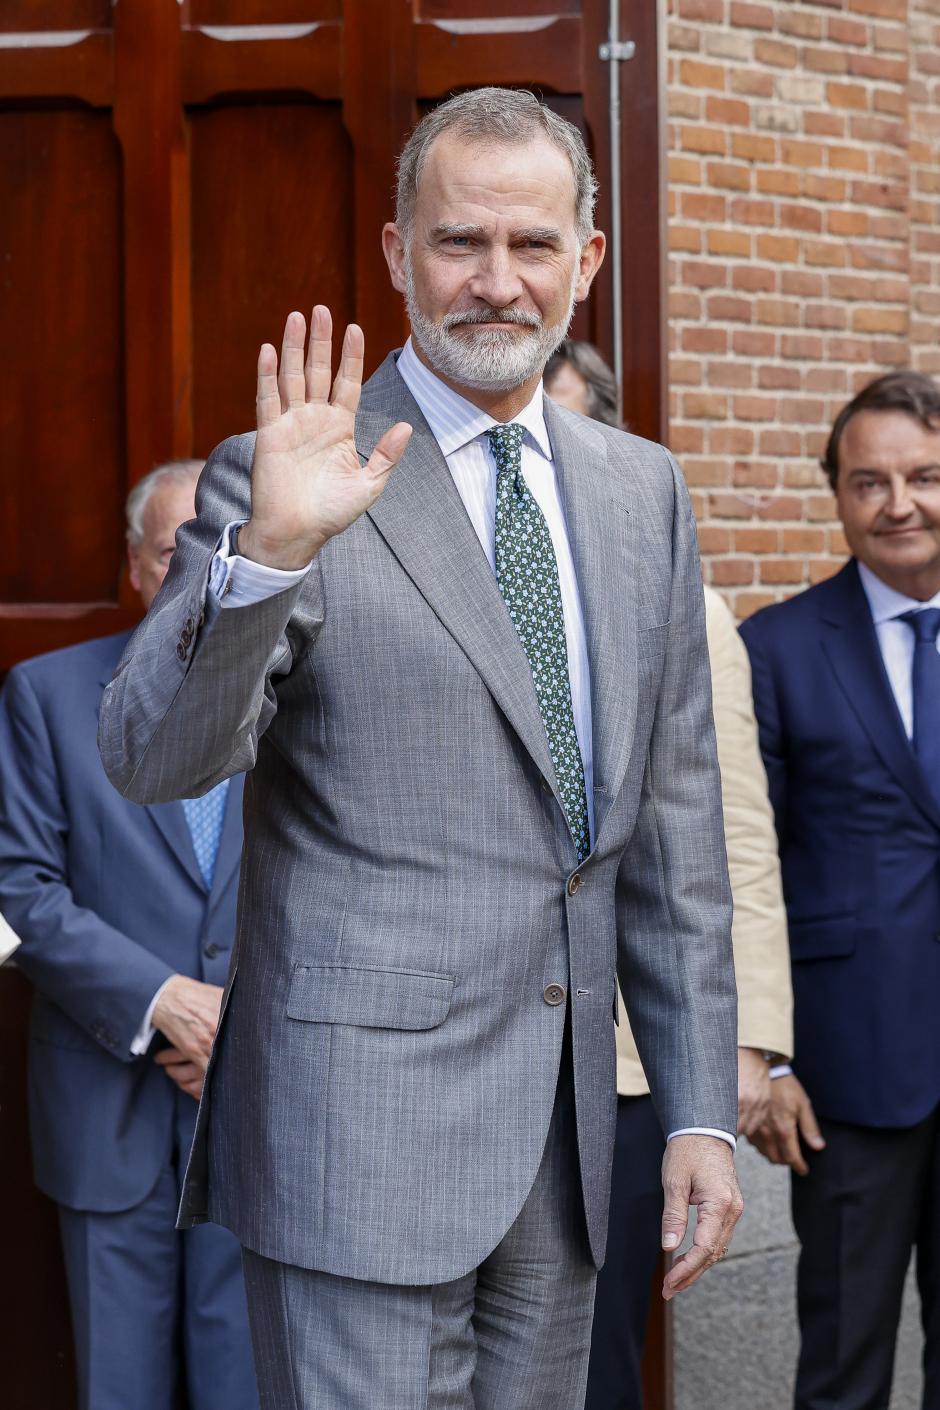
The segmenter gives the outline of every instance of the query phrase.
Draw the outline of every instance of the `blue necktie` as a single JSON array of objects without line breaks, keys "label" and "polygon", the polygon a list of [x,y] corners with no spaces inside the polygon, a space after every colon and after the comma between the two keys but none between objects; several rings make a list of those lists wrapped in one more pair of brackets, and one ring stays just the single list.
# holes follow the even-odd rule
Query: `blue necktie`
[{"label": "blue necktie", "polygon": [[897,618],[912,627],[915,637],[912,673],[913,732],[913,746],[926,782],[935,800],[940,808],[940,654],[937,649],[937,638],[940,633],[940,608],[927,608],[906,613]]},{"label": "blue necktie", "polygon": [[189,829],[197,862],[207,890],[211,890],[221,837],[229,780],[225,780],[200,798],[181,800]]}]

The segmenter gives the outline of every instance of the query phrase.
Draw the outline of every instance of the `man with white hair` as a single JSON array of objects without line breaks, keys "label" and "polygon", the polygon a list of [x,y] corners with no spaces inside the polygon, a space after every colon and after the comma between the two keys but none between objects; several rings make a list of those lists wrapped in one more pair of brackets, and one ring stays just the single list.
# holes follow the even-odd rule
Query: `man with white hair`
[{"label": "man with white hair", "polygon": [[306,362],[304,317],[288,316],[281,357],[266,343],[258,361],[258,434],[223,443],[205,468],[197,521],[186,527],[154,611],[132,640],[103,703],[99,738],[108,775],[127,796],[150,802],[202,792],[246,768],[246,834],[237,951],[182,1204],[184,1219],[224,1223],[242,1242],[262,1405],[276,1410],[576,1410],[583,1403],[596,1269],[604,1257],[616,1101],[612,1030],[616,963],[668,1144],[663,1247],[678,1247],[692,1201],[700,1207],[694,1244],[667,1275],[670,1297],[722,1256],[741,1208],[732,1161],[736,1115],[735,1000],[718,772],[710,714],[701,584],[688,493],[666,450],[554,408],[542,395],[541,371],[591,285],[606,243],[593,224],[595,182],[581,134],[529,93],[486,88],[452,98],[420,122],[400,156],[397,218],[382,231],[392,286],[406,297],[413,334],[362,389],[363,332],[349,327],[331,393],[331,315],[315,307]]},{"label": "man with white hair", "polygon": [[[101,695],[130,637],[126,632],[32,659],[12,669],[0,699],[0,910],[22,938],[16,961],[35,987],[29,1047],[29,1102],[35,1181],[58,1205],[73,1324],[81,1410],[171,1410],[179,1373],[184,1374],[190,1410],[258,1410],[238,1243],[224,1229],[174,1230],[180,1187],[232,946],[241,837],[241,779],[234,779],[196,801],[141,808],[116,794],[102,768],[94,737]],[[148,608],[168,570],[178,525],[194,515],[194,492],[202,461],[182,461],[160,466],[134,486],[127,503],[129,578]]]}]

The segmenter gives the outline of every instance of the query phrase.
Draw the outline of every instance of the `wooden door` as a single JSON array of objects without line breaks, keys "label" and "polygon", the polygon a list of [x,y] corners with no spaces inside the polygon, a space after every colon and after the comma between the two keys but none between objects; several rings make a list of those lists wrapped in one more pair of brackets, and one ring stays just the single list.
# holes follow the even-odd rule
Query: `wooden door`
[{"label": "wooden door", "polygon": [[[220,438],[252,426],[254,363],[259,342],[277,337],[287,311],[325,301],[340,324],[354,316],[365,328],[370,369],[406,334],[402,303],[389,285],[378,234],[391,213],[396,153],[417,116],[456,90],[489,83],[533,87],[586,133],[601,179],[599,225],[610,228],[608,66],[598,52],[607,35],[609,0],[119,0],[3,0],[0,29],[0,492],[5,551],[0,558],[0,671],[35,653],[123,628],[139,610],[123,579],[123,501],[131,484],[161,459],[206,454]],[[664,429],[660,71],[657,0],[620,0],[620,34],[637,42],[636,57],[622,68],[624,411],[632,428],[655,439]],[[23,1368],[22,1410],[31,1410],[32,1368],[47,1354],[51,1302],[38,1295],[22,1264],[13,1363]],[[611,273],[606,265],[574,330],[612,353]],[[6,1165],[0,1196],[7,1211],[23,1207],[22,1167]],[[22,1039],[7,1025],[0,1062],[14,1072]],[[22,986],[1,972],[2,1002],[22,1003]],[[9,1104],[0,1113],[0,1143],[14,1131]],[[24,1225],[18,1258],[38,1246]],[[16,1410],[19,1392],[6,1381],[6,1403]],[[49,1410],[70,1402],[48,1391]],[[49,1264],[50,1287],[62,1276]]]}]

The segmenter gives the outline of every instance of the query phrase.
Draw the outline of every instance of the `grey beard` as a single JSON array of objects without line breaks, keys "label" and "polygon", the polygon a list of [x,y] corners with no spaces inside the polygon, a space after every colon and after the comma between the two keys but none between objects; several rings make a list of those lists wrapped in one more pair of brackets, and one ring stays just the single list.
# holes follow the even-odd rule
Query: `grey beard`
[{"label": "grey beard", "polygon": [[[511,390],[542,374],[545,364],[566,335],[574,312],[573,286],[565,322],[546,327],[539,316],[511,308],[502,310],[483,308],[462,314],[447,314],[439,323],[427,318],[418,306],[410,262],[407,267],[406,303],[413,334],[434,370],[458,385],[469,389],[498,392]],[[452,330],[467,325],[481,326],[494,321],[510,322],[528,330],[520,335],[505,329],[490,329],[465,337]]]}]

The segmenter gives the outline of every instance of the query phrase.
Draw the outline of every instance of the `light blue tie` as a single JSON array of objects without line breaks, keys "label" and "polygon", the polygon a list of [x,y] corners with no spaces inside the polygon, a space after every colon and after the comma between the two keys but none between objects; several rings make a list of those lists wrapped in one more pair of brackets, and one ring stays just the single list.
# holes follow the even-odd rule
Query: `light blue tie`
[{"label": "light blue tie", "polygon": [[200,798],[182,800],[182,805],[191,836],[197,863],[207,889],[211,889],[222,832],[229,780],[225,780]]}]

